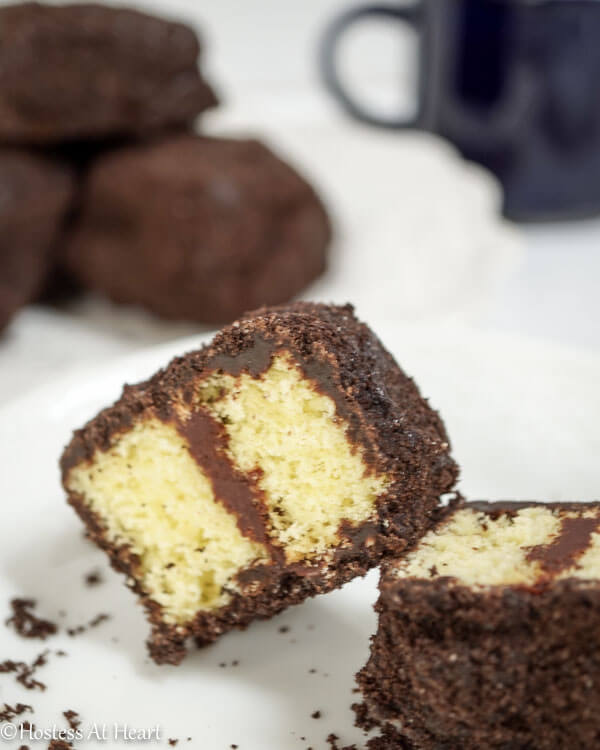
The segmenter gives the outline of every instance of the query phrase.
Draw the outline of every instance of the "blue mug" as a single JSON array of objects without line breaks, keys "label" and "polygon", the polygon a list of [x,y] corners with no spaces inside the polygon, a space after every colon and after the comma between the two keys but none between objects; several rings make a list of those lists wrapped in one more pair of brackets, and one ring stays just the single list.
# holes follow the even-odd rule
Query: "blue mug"
[{"label": "blue mug", "polygon": [[[596,0],[423,0],[412,5],[370,5],[354,8],[335,20],[325,34],[321,54],[321,68],[326,85],[350,115],[367,123],[393,129],[417,128],[437,133],[454,143],[465,157],[482,163],[498,176],[504,187],[506,215],[517,220],[573,218],[600,213],[600,2]],[[347,29],[371,17],[410,25],[420,36],[418,104],[415,118],[381,117],[365,108],[340,79],[337,61],[338,44]]]}]

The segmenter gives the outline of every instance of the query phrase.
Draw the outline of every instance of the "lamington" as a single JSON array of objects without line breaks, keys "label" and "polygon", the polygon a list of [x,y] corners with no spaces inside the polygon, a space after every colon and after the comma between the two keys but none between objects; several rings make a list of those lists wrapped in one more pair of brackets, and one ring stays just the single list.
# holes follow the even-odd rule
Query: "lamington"
[{"label": "lamington", "polygon": [[125,387],[121,399],[76,431],[61,460],[63,482],[70,502],[85,524],[90,538],[107,551],[114,567],[127,575],[127,582],[145,605],[152,627],[148,650],[157,663],[179,663],[191,638],[200,646],[210,643],[226,631],[272,615],[310,596],[332,590],[413,544],[431,527],[441,496],[452,492],[458,474],[443,423],[369,328],[357,320],[350,305],[341,307],[297,302],[285,307],[257,310],[221,330],[210,344],[176,359],[146,382]]},{"label": "lamington", "polygon": [[200,43],[195,30],[183,24],[167,21],[135,10],[90,3],[58,5],[25,2],[5,5],[0,9],[0,141],[12,144],[48,145],[83,139],[105,139],[146,136],[172,128],[190,125],[199,114],[217,104],[216,94],[201,75],[198,66]]},{"label": "lamington", "polygon": [[262,142],[253,139],[205,137],[184,134],[115,150],[98,158],[86,177],[82,199],[82,209],[65,244],[64,262],[74,277],[87,288],[93,289],[119,303],[142,306],[161,317],[221,325],[232,321],[249,309],[288,302],[325,270],[332,231],[327,211],[310,183]]},{"label": "lamington", "polygon": [[75,188],[75,181],[71,170],[65,164],[22,149],[0,148],[0,332],[7,325],[15,313],[24,305],[34,300],[40,291],[53,265],[57,242],[62,235],[65,220],[71,209]]},{"label": "lamington", "polygon": [[380,725],[387,748],[426,750],[586,750],[600,745],[600,648],[600,503],[492,503],[476,502],[448,510],[440,522],[409,553],[384,564],[377,606],[379,626],[372,640],[370,660],[357,677],[365,701],[357,707],[360,722],[366,727]]}]

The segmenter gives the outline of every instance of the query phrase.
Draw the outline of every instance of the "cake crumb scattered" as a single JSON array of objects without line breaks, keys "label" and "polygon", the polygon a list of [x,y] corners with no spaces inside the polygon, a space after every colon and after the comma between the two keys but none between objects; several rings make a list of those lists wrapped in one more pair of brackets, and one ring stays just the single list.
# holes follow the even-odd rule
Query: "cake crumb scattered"
[{"label": "cake crumb scattered", "polygon": [[13,613],[6,621],[6,626],[12,626],[17,634],[24,638],[33,638],[44,640],[50,635],[54,635],[57,631],[57,625],[51,621],[40,618],[33,614],[33,610],[36,606],[37,602],[33,599],[23,598],[14,598],[9,602]]},{"label": "cake crumb scattered", "polygon": [[33,713],[33,708],[29,704],[17,703],[13,706],[5,703],[3,707],[0,711],[0,722],[10,722],[14,718],[26,712]]},{"label": "cake crumb scattered", "polygon": [[12,673],[16,675],[15,680],[28,690],[38,689],[44,691],[47,686],[34,678],[34,676],[38,668],[46,664],[48,651],[44,651],[38,655],[34,661],[30,664],[21,661],[7,660],[0,662],[0,673]]},{"label": "cake crumb scattered", "polygon": [[87,623],[67,628],[67,633],[70,637],[74,637],[83,633],[90,628],[94,628],[106,621],[110,619],[110,615],[106,613],[99,613]]},{"label": "cake crumb scattered", "polygon": [[66,719],[69,725],[72,730],[76,730],[80,726],[81,722],[79,715],[76,711],[70,709],[63,712],[63,715]]},{"label": "cake crumb scattered", "polygon": [[321,711],[320,710],[316,710],[311,714],[311,718],[316,719],[320,719],[322,715]]},{"label": "cake crumb scattered", "polygon": [[85,577],[85,584],[89,587],[93,587],[103,583],[103,579],[99,570],[91,570]]}]

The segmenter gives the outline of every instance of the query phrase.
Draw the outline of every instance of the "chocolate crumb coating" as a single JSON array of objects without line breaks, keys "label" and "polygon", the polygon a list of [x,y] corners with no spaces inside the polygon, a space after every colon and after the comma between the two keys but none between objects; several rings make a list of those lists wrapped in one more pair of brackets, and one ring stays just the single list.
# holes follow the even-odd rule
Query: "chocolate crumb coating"
[{"label": "chocolate crumb coating", "polygon": [[[434,524],[441,494],[451,492],[458,475],[443,424],[369,328],[354,317],[353,308],[299,303],[284,307],[258,310],[222,330],[209,345],[176,359],[147,382],[125,387],[121,399],[77,431],[60,459],[67,498],[86,525],[89,537],[107,551],[114,567],[124,573],[146,607],[153,629],[148,648],[156,662],[178,663],[184,656],[187,639],[194,638],[199,646],[209,643],[231,628],[243,628],[254,619],[268,617],[308,597],[331,590],[412,545]],[[229,565],[227,576],[221,576],[221,565]],[[201,580],[196,599],[190,596]]]},{"label": "chocolate crumb coating", "polygon": [[383,565],[378,604],[379,626],[372,640],[370,660],[357,676],[365,702],[359,706],[359,721],[366,729],[375,724],[384,729],[385,746],[421,750],[583,750],[600,744],[600,652],[596,646],[600,623],[600,503],[487,503],[477,502],[454,509],[406,557]]},{"label": "chocolate crumb coating", "polygon": [[147,134],[190,123],[199,113],[216,104],[215,94],[199,73],[197,62],[200,50],[198,38],[191,28],[129,9],[92,4],[53,6],[34,3],[21,3],[0,8],[0,143],[49,144],[61,141]]},{"label": "chocolate crumb coating", "polygon": [[71,171],[61,163],[17,149],[0,149],[0,331],[17,310],[34,299],[40,290],[52,265],[56,242],[71,204],[74,191],[74,181]]},{"label": "chocolate crumb coating", "polygon": [[309,183],[259,141],[210,138],[184,135],[153,144],[122,149],[99,159],[92,169],[85,188],[82,213],[66,246],[67,266],[82,283],[105,294],[117,302],[141,305],[165,318],[192,320],[207,323],[227,323],[249,309],[286,302],[324,271],[331,230],[327,214]]}]

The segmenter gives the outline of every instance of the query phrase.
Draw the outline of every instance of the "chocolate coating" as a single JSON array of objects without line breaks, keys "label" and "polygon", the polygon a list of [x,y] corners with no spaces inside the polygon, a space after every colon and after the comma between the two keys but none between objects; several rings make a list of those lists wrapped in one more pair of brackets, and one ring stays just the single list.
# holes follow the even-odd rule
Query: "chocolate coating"
[{"label": "chocolate coating", "polygon": [[74,186],[71,172],[63,165],[18,149],[0,149],[0,330],[6,325],[12,316],[20,307],[33,300],[43,285],[53,260],[54,245],[71,202]]},{"label": "chocolate coating", "polygon": [[[243,628],[253,619],[268,617],[307,597],[333,589],[416,542],[435,522],[440,495],[452,491],[458,472],[441,419],[420,395],[414,382],[405,375],[369,328],[354,318],[352,306],[338,307],[298,302],[286,307],[258,310],[222,330],[208,346],[172,361],[169,366],[144,383],[126,387],[120,400],[75,433],[60,462],[65,483],[72,467],[91,459],[96,451],[108,450],[115,436],[130,429],[135,423],[151,415],[170,422],[181,400],[191,405],[198,382],[218,370],[238,375],[242,370],[256,377],[269,366],[273,354],[287,351],[311,378],[315,388],[335,397],[337,414],[350,424],[351,440],[362,447],[366,468],[389,476],[390,485],[377,502],[376,517],[359,527],[340,528],[342,543],[327,561],[308,560],[286,566],[277,556],[271,564],[248,569],[238,577],[243,590],[225,608],[212,612],[199,612],[193,622],[177,627],[164,623],[159,606],[136,584],[136,588],[146,606],[154,629],[148,646],[155,661],[177,663],[184,656],[186,639],[193,636],[199,644],[207,644],[232,627]],[[101,520],[93,515],[78,496],[72,493],[68,500],[86,523],[90,537],[109,552],[113,565],[136,579],[136,558],[124,547],[116,548],[107,541]]]},{"label": "chocolate coating", "polygon": [[264,506],[257,496],[259,492],[257,487],[249,485],[247,479],[236,470],[230,459],[223,450],[219,450],[219,446],[225,443],[225,430],[223,425],[204,411],[196,411],[185,424],[178,423],[174,414],[170,417],[177,422],[178,429],[185,438],[189,447],[189,451],[211,482],[215,496],[220,498],[227,508],[238,520],[238,526],[243,534],[262,544],[268,544]]},{"label": "chocolate coating", "polygon": [[118,302],[142,305],[162,317],[220,324],[263,304],[275,304],[289,300],[324,270],[331,229],[325,210],[309,183],[258,141],[218,139],[185,135],[154,144],[123,149],[100,159],[91,171],[85,190],[82,214],[69,240],[66,253],[69,268],[84,284],[102,292]]},{"label": "chocolate coating", "polygon": [[197,61],[200,50],[198,39],[193,30],[179,23],[168,22],[134,10],[91,4],[49,6],[36,3],[22,3],[0,8],[0,141],[7,143],[45,144],[74,139],[147,134],[191,122],[199,113],[217,104],[214,93],[198,72]]},{"label": "chocolate coating", "polygon": [[[365,701],[358,716],[366,726],[375,723],[384,729],[387,746],[423,750],[579,750],[596,746],[600,740],[600,715],[596,709],[600,695],[600,653],[596,646],[600,623],[600,587],[597,580],[543,578],[535,587],[517,585],[470,587],[450,577],[435,577],[430,580],[394,577],[392,564],[384,567],[377,606],[380,626],[372,641],[370,660],[357,676]],[[560,571],[555,564],[568,565],[587,547],[593,519],[576,519],[585,523],[570,524],[567,518],[556,543],[535,549],[534,559],[548,563],[553,575]],[[513,514],[534,503],[475,503],[470,506],[496,517],[502,513]],[[597,506],[597,504],[551,504],[573,510]]]}]

